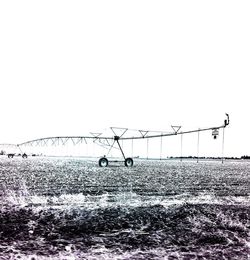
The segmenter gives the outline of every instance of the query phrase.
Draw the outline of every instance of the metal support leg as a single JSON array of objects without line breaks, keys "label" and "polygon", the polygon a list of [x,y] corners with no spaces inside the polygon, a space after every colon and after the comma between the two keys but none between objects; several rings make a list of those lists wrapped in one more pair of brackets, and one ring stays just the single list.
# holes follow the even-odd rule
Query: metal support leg
[{"label": "metal support leg", "polygon": [[123,156],[124,160],[126,159],[126,158],[123,151],[121,146],[118,140],[114,140],[118,142],[117,143]]},{"label": "metal support leg", "polygon": [[22,155],[23,153],[23,152],[18,144],[17,146],[19,149],[21,153]]}]

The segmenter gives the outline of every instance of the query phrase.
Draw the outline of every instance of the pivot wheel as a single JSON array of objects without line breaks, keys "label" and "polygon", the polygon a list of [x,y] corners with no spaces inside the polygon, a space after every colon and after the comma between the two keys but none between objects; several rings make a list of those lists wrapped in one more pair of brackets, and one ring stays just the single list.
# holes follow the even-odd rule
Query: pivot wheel
[{"label": "pivot wheel", "polygon": [[22,158],[27,158],[28,157],[26,153],[25,152],[22,156]]},{"label": "pivot wheel", "polygon": [[107,167],[108,166],[108,162],[107,158],[103,157],[99,159],[99,166],[102,167]]},{"label": "pivot wheel", "polygon": [[132,167],[133,165],[133,159],[131,158],[126,158],[125,161],[125,166],[128,167]]}]

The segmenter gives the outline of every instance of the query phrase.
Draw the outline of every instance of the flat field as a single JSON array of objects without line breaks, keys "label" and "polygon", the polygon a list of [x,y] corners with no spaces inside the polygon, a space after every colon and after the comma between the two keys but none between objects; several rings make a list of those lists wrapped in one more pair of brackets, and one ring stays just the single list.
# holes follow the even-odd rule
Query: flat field
[{"label": "flat field", "polygon": [[173,160],[159,161],[135,160],[135,167],[128,168],[120,164],[114,164],[105,168],[98,167],[97,161],[78,158],[53,158],[31,157],[26,159],[18,158],[10,159],[0,156],[0,259],[79,259],[250,259],[250,163],[245,161],[227,161],[223,164],[217,161],[187,161],[181,162]]}]

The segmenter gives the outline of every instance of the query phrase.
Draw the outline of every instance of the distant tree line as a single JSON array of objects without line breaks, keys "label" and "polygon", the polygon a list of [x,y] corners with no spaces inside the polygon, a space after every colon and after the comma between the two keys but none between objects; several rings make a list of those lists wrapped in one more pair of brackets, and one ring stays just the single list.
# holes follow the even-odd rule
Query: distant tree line
[{"label": "distant tree line", "polygon": [[[173,159],[214,159],[219,160],[217,159],[221,160],[223,158],[221,157],[213,157],[209,156],[211,157],[199,156],[201,157],[193,156],[189,156],[175,157],[171,156],[166,158]],[[246,155],[239,157],[222,157],[225,159],[237,160],[244,159],[250,159],[250,156]]]},{"label": "distant tree line", "polygon": [[250,156],[246,155],[242,156],[241,155],[241,159],[250,159]]}]

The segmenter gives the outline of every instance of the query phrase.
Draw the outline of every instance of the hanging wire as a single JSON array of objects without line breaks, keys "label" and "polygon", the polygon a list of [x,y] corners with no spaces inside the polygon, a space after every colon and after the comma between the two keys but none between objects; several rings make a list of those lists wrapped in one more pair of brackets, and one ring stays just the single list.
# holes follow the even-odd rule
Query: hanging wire
[{"label": "hanging wire", "polygon": [[225,133],[225,128],[223,128],[223,132],[222,141],[222,165],[224,162],[224,133],[225,135],[224,131]]},{"label": "hanging wire", "polygon": [[133,153],[133,143],[134,139],[131,139],[132,143],[131,146],[131,151],[132,149],[131,153],[133,159],[134,154]]},{"label": "hanging wire", "polygon": [[199,161],[199,135],[200,131],[196,132],[198,133],[197,148],[197,164]]},{"label": "hanging wire", "polygon": [[181,155],[180,160],[182,163],[182,154],[183,150],[182,152],[183,148],[183,134],[181,134]]},{"label": "hanging wire", "polygon": [[149,146],[149,139],[147,139],[147,160],[148,158]]},{"label": "hanging wire", "polygon": [[162,160],[162,137],[161,135],[160,144],[160,160]]}]

